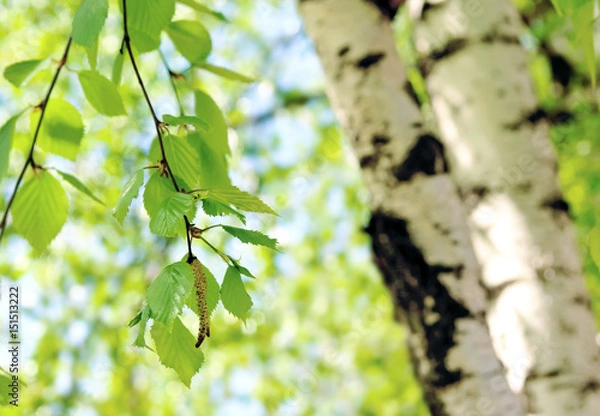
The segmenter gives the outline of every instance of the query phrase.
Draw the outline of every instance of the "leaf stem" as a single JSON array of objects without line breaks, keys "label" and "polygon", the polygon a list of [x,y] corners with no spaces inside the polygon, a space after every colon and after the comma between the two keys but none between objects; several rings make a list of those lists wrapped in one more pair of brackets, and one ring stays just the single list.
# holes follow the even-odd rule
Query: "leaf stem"
[{"label": "leaf stem", "polygon": [[159,47],[158,50],[162,61],[168,73],[171,85],[179,107],[180,116],[184,116],[184,109],[175,81],[176,73],[172,71],[168,64],[165,56]]},{"label": "leaf stem", "polygon": [[11,196],[8,201],[5,211],[0,222],[0,241],[2,240],[7,224],[8,214],[13,203],[20,185],[29,166],[30,166],[34,169],[41,167],[34,162],[34,152],[42,123],[48,103],[61,71],[66,64],[72,41],[72,37],[69,36],[65,49],[61,58],[58,63],[56,71],[53,77],[45,97],[41,103],[37,107],[41,108],[41,112],[40,117],[37,123],[29,153],[24,165],[19,175]]}]

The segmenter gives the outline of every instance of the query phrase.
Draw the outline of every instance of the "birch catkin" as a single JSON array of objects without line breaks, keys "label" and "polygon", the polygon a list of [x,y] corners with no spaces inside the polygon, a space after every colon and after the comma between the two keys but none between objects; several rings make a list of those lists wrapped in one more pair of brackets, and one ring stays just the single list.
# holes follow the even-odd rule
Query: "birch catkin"
[{"label": "birch catkin", "polygon": [[199,328],[196,346],[197,349],[203,342],[205,338],[210,336],[208,307],[206,295],[207,295],[207,283],[205,274],[201,263],[196,257],[191,261],[191,265],[194,277],[194,286],[196,293],[197,304],[199,320]]}]

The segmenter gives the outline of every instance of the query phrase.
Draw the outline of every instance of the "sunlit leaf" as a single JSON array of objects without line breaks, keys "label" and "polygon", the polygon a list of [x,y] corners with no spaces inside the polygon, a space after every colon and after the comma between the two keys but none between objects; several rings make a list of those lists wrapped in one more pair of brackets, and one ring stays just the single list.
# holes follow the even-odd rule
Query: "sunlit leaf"
[{"label": "sunlit leaf", "polygon": [[154,323],[151,333],[156,345],[156,351],[162,364],[166,367],[174,369],[183,383],[189,388],[193,377],[201,367],[204,361],[204,356],[201,349],[195,348],[196,339],[186,327],[182,323],[179,318],[175,318],[171,329],[159,322]]},{"label": "sunlit leaf", "polygon": [[234,186],[229,186],[227,187],[213,188],[199,193],[201,200],[206,198],[220,202],[226,205],[231,205],[243,211],[277,215],[275,211],[263,202],[257,197],[239,189]]},{"label": "sunlit leaf", "polygon": [[114,83],[96,71],[80,70],[78,76],[86,98],[91,105],[100,113],[109,116],[115,116],[127,114],[120,95]]},{"label": "sunlit leaf", "polygon": [[206,132],[210,131],[210,125],[198,117],[194,116],[175,116],[167,114],[163,116],[163,121],[168,124],[173,126],[186,125],[192,125],[198,129],[202,131]]},{"label": "sunlit leaf", "polygon": [[7,80],[16,87],[19,87],[25,80],[37,67],[42,61],[40,60],[26,60],[28,61],[23,61],[12,64],[5,68],[3,75],[6,80]]},{"label": "sunlit leaf", "polygon": [[92,47],[96,41],[108,15],[108,0],[83,0],[83,2],[75,14],[72,25],[72,37],[74,42],[83,46]]},{"label": "sunlit leaf", "polygon": [[139,323],[138,334],[133,344],[134,346],[142,348],[146,348],[152,350],[146,343],[145,334],[147,324],[150,317],[150,308],[146,305],[140,312],[139,321],[135,324]]},{"label": "sunlit leaf", "polygon": [[221,227],[228,233],[241,241],[245,243],[267,247],[276,250],[277,248],[277,240],[269,237],[262,233],[257,231],[249,230],[228,226]]},{"label": "sunlit leaf", "polygon": [[19,234],[29,241],[36,251],[42,252],[61,230],[66,221],[68,212],[68,201],[66,193],[61,184],[51,173],[39,169],[22,187],[17,194],[11,210],[14,227]]},{"label": "sunlit leaf", "polygon": [[127,0],[127,13],[128,25],[132,44],[141,52],[147,52],[157,48],[160,43],[160,35],[163,29],[168,25],[172,18],[175,10],[175,4],[174,0]]},{"label": "sunlit leaf", "polygon": [[124,54],[118,53],[117,52],[114,62],[113,66],[111,79],[114,84],[118,86],[121,82],[122,72],[124,61]]},{"label": "sunlit leaf", "polygon": [[[84,134],[84,128],[81,116],[78,110],[70,103],[61,99],[50,99],[47,105],[42,125],[39,134],[37,145],[47,151],[75,161],[79,149],[80,143]],[[41,113],[41,109],[37,108],[31,113],[30,126],[32,133],[35,132]]]},{"label": "sunlit leaf", "polygon": [[246,83],[250,83],[255,82],[255,79],[236,72],[229,69],[210,64],[206,62],[202,62],[197,65],[201,68],[221,77],[228,79],[242,82]]},{"label": "sunlit leaf", "polygon": [[55,169],[55,171],[61,175],[65,181],[66,181],[79,191],[93,200],[97,202],[102,205],[106,205],[105,203],[94,195],[89,188],[82,183],[79,179],[72,175],[68,173]]},{"label": "sunlit leaf", "polygon": [[205,6],[200,4],[193,0],[177,0],[178,2],[196,10],[202,13],[210,15],[224,22],[228,22],[228,20],[221,12],[215,11]]},{"label": "sunlit leaf", "polygon": [[111,212],[115,219],[121,224],[129,211],[129,208],[133,200],[138,196],[139,190],[143,183],[144,175],[143,169],[139,169],[127,182],[118,200],[116,205]]},{"label": "sunlit leaf", "polygon": [[221,288],[221,300],[225,309],[244,322],[253,303],[244,286],[239,270],[233,266],[229,266],[226,272]]},{"label": "sunlit leaf", "polygon": [[208,145],[202,135],[198,132],[193,132],[188,134],[187,139],[188,143],[194,147],[200,158],[200,169],[199,184],[201,188],[208,188],[226,186],[230,186],[231,182],[228,173],[228,165],[227,160],[224,154],[218,153]]},{"label": "sunlit leaf", "polygon": [[212,47],[211,39],[209,33],[203,25],[199,21],[181,20],[170,23],[166,31],[178,51],[192,64],[200,62],[207,58],[211,51]]},{"label": "sunlit leaf", "polygon": [[14,129],[18,116],[14,116],[7,121],[0,129],[0,184],[8,169],[9,165],[9,156],[12,145],[12,140]]},{"label": "sunlit leaf", "polygon": [[206,214],[210,216],[221,216],[232,215],[236,217],[245,225],[246,223],[246,217],[241,213],[233,209],[227,205],[215,200],[207,199],[202,199],[202,203],[203,209]]},{"label": "sunlit leaf", "polygon": [[[186,140],[178,136],[172,135],[163,136],[163,140],[166,158],[172,171],[176,178],[182,178],[188,186],[196,187],[200,178],[200,160],[197,152]],[[162,160],[160,149],[157,138],[151,146],[149,158],[152,163]]]},{"label": "sunlit leaf", "polygon": [[166,237],[171,237],[176,235],[176,227],[183,217],[191,208],[194,202],[193,196],[189,194],[175,193],[162,202],[155,215],[151,218],[150,225],[150,230],[155,234]]},{"label": "sunlit leaf", "polygon": [[195,109],[196,115],[210,125],[210,132],[197,132],[200,136],[209,147],[214,150],[214,154],[226,156],[230,154],[228,139],[227,125],[222,112],[213,99],[207,94],[200,90],[195,90]]},{"label": "sunlit leaf", "polygon": [[191,266],[185,262],[181,261],[172,264],[164,268],[156,279],[152,283],[148,289],[146,297],[152,316],[155,320],[170,326],[182,307],[192,290],[193,284],[193,276]]}]

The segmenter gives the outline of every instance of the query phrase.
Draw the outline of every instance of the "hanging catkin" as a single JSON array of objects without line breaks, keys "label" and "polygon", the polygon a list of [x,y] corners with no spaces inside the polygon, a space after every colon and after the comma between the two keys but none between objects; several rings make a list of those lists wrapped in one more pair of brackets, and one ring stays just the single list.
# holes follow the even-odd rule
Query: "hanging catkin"
[{"label": "hanging catkin", "polygon": [[205,274],[201,263],[196,257],[191,261],[191,265],[194,277],[194,286],[196,293],[197,304],[199,320],[199,328],[196,348],[200,347],[205,338],[210,336],[209,318],[206,294],[207,296],[207,283]]}]

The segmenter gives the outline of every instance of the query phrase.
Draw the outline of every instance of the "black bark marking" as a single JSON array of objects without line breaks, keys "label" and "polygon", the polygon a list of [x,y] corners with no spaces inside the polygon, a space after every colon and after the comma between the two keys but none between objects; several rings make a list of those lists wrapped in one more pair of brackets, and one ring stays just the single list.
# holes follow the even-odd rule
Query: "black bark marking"
[{"label": "black bark marking", "polygon": [[377,147],[380,146],[384,145],[390,142],[390,138],[384,135],[377,134],[373,136],[372,140],[372,144]]},{"label": "black bark marking", "polygon": [[591,379],[586,383],[585,384],[581,390],[581,393],[584,394],[592,393],[597,391],[600,390],[600,383],[599,381],[595,379]]},{"label": "black bark marking", "polygon": [[403,88],[408,95],[411,99],[412,102],[419,107],[420,107],[421,103],[411,82],[410,81],[406,81]]},{"label": "black bark marking", "polygon": [[569,205],[564,199],[560,198],[555,198],[557,199],[552,199],[544,202],[542,203],[542,207],[547,208],[549,208],[556,211],[563,212],[570,214],[570,210]]},{"label": "black bark marking", "polygon": [[380,11],[384,16],[392,21],[396,14],[398,9],[404,0],[367,0],[374,4]]},{"label": "black bark marking", "polygon": [[[379,268],[397,306],[407,317],[406,321],[413,332],[424,337],[426,354],[432,364],[432,368],[424,374],[418,374],[425,382],[425,387],[442,388],[460,381],[463,376],[460,370],[452,371],[447,368],[446,359],[450,350],[455,344],[456,320],[472,316],[465,307],[450,295],[447,288],[440,280],[440,275],[446,273],[461,274],[463,266],[451,266],[439,264],[428,264],[419,248],[413,243],[405,220],[376,212],[365,230],[372,237],[372,245],[375,261]],[[440,318],[432,323],[427,321],[427,315],[434,313]]]},{"label": "black bark marking", "polygon": [[438,61],[442,59],[446,58],[466,47],[467,43],[467,39],[453,39],[446,44],[444,48],[438,50],[434,50],[430,55],[429,58],[434,61]]},{"label": "black bark marking", "polygon": [[339,57],[343,57],[345,55],[350,51],[350,47],[348,46],[344,46],[339,50],[338,55]]},{"label": "black bark marking", "polygon": [[361,169],[364,169],[372,167],[376,164],[377,160],[376,156],[370,155],[369,156],[365,156],[360,158],[359,162]]},{"label": "black bark marking", "polygon": [[402,163],[394,168],[394,174],[398,181],[409,181],[415,174],[420,173],[430,176],[442,173],[448,172],[448,166],[443,145],[433,136],[428,133],[419,137],[415,146],[411,149],[406,158]]},{"label": "black bark marking", "polygon": [[377,53],[369,54],[365,56],[356,63],[356,66],[359,68],[366,69],[376,64],[380,61],[385,57],[385,53],[381,52]]},{"label": "black bark marking", "polygon": [[484,43],[502,43],[506,44],[521,45],[518,37],[503,35],[499,34],[494,31],[483,36],[481,40]]}]

